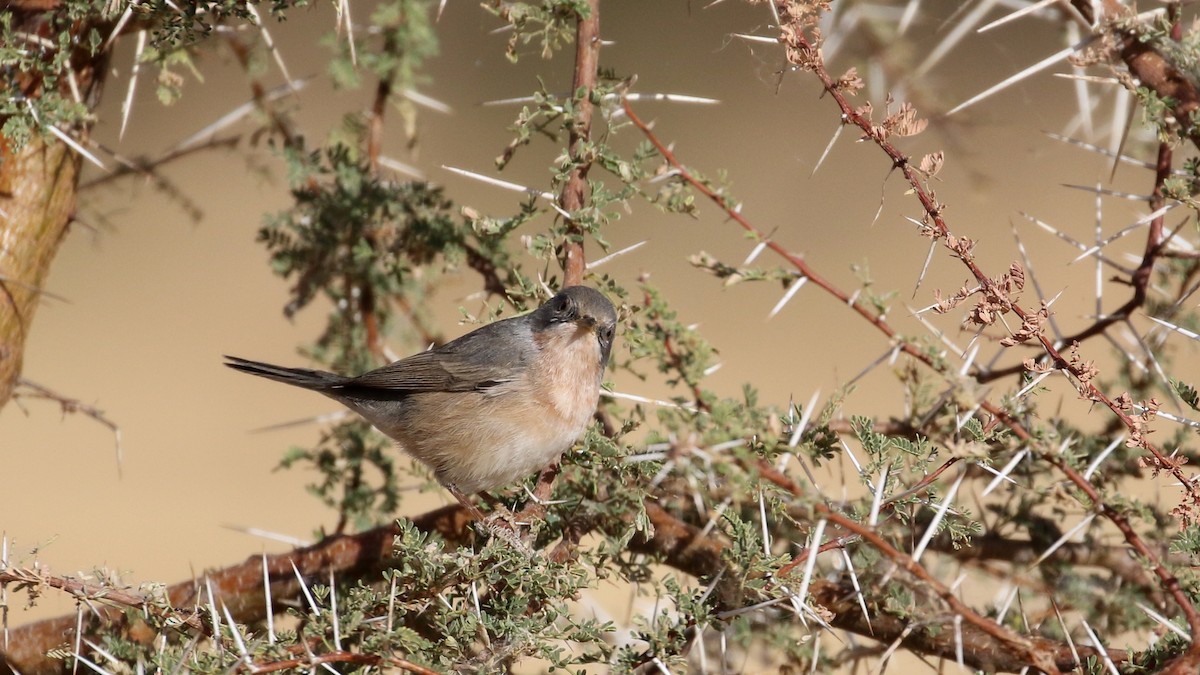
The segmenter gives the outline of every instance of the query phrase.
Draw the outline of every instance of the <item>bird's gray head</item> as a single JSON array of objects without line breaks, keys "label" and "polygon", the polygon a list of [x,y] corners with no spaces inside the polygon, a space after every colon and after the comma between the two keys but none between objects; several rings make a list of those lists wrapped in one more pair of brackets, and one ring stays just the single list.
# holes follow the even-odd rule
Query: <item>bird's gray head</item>
[{"label": "bird's gray head", "polygon": [[562,290],[531,314],[535,331],[546,330],[564,324],[573,324],[594,334],[600,346],[602,364],[606,366],[613,343],[617,318],[616,312],[611,302],[601,292],[586,286],[572,286]]}]

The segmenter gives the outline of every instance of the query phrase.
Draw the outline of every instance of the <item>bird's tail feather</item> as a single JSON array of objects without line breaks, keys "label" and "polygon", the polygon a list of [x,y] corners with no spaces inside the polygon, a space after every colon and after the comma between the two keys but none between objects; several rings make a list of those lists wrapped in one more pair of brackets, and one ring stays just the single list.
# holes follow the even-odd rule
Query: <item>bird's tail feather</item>
[{"label": "bird's tail feather", "polygon": [[330,372],[315,370],[283,367],[226,355],[226,361],[225,365],[239,371],[300,387],[320,391],[342,384],[347,378]]}]

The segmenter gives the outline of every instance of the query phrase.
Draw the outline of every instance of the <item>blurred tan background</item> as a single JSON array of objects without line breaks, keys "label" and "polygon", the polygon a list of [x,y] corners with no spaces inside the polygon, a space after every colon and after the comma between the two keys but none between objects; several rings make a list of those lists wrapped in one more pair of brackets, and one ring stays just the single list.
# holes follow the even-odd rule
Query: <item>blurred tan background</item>
[{"label": "blurred tan background", "polygon": [[[62,415],[54,403],[24,398],[0,411],[0,523],[12,560],[70,574],[103,565],[134,581],[173,581],[287,545],[250,536],[228,526],[252,527],[307,539],[337,518],[304,491],[306,472],[273,470],[286,447],[314,439],[312,425],[257,434],[250,430],[338,409],[330,400],[233,373],[220,364],[224,353],[287,364],[303,364],[295,348],[314,339],[324,319],[322,306],[309,307],[290,324],[282,315],[287,285],[271,273],[255,236],[263,216],[289,203],[283,166],[268,150],[243,144],[237,152],[212,151],[172,164],[163,172],[204,214],[194,223],[179,203],[134,177],[83,194],[80,215],[54,265],[47,290],[65,300],[46,300],[35,319],[23,376],[97,408],[121,427],[124,475],[118,476],[112,432],[82,415]],[[893,319],[907,333],[921,332],[902,305],[928,306],[933,288],[952,291],[966,280],[966,271],[939,252],[917,298],[910,298],[929,243],[902,217],[920,214],[881,154],[845,132],[816,176],[809,175],[838,124],[835,109],[808,75],[778,72],[784,62],[775,47],[736,39],[732,33],[772,34],[766,5],[610,1],[602,8],[602,66],[637,77],[637,91],[679,93],[721,99],[713,106],[642,103],[636,106],[687,163],[710,177],[725,170],[748,217],[849,291],[859,286],[852,265],[867,265],[878,290],[898,290]],[[701,202],[698,218],[668,217],[640,203],[607,233],[615,250],[645,239],[649,244],[601,269],[631,287],[644,272],[720,351],[723,365],[708,386],[731,397],[748,381],[779,406],[833,391],[889,348],[882,337],[813,287],[806,288],[772,321],[766,317],[782,293],[778,285],[742,284],[730,288],[686,263],[699,250],[739,265],[753,245],[718,210]],[[1093,183],[1109,176],[1109,161],[1046,138],[1042,130],[1061,130],[1077,111],[1071,82],[1043,74],[901,144],[916,156],[944,148],[948,163],[936,188],[955,232],[976,239],[983,268],[999,275],[1016,255],[1009,224],[1017,222],[1050,295],[1065,289],[1056,317],[1068,331],[1093,312],[1092,265],[1085,262],[1055,273],[1077,253],[1021,220],[1023,210],[1089,239],[1094,216],[1093,198],[1059,183]],[[451,115],[420,111],[416,152],[409,152],[399,116],[390,112],[386,154],[419,167],[456,202],[496,216],[516,212],[519,197],[442,171],[445,164],[496,176],[492,161],[504,148],[517,107],[480,107],[482,101],[530,94],[541,75],[549,88],[569,89],[570,54],[545,62],[529,47],[515,66],[502,57],[507,36],[490,33],[499,23],[474,3],[451,0],[439,25],[442,55],[430,62],[423,92],[454,107]],[[155,100],[151,75],[142,75],[125,139],[117,138],[132,55],[132,39],[118,48],[95,136],[127,157],[161,152],[249,99],[247,83],[227,49],[214,44],[198,60],[205,81],[188,80],[182,103],[165,108]],[[948,108],[1063,46],[1054,23],[1025,22],[968,39],[920,82],[919,98]],[[314,41],[334,28],[331,3],[321,3],[269,27],[293,75],[317,77],[296,99],[298,128],[322,140],[343,114],[366,108],[369,92],[333,92],[323,72],[329,52]],[[883,415],[900,411],[899,389],[885,366],[864,379],[845,405],[849,412]],[[523,150],[500,178],[546,189],[556,147],[542,140]],[[457,307],[478,311],[477,278],[467,270],[437,298],[445,335],[460,335]],[[903,51],[919,55],[953,27],[940,23],[957,3],[934,3],[912,29]],[[1118,230],[1146,211],[1139,203],[1105,201],[1106,233]],[[866,49],[851,32],[833,70],[857,64],[867,80],[880,78],[859,61]],[[34,612],[12,611],[13,625],[72,608],[65,600],[48,595]],[[619,390],[649,396],[670,395],[660,384],[618,377]],[[1147,191],[1150,174],[1125,167],[1117,177],[1132,191]],[[403,513],[418,513],[449,498],[430,493],[404,502]],[[933,319],[965,345],[953,316]],[[1088,358],[1106,358],[1109,348],[1097,341],[1085,349]],[[1068,392],[1063,405],[1083,416],[1088,410]],[[363,21],[370,5],[355,1],[353,11]],[[1110,309],[1127,296],[1111,286]],[[626,144],[640,141],[635,129],[625,128]],[[264,80],[283,82],[273,63]],[[778,264],[767,252],[756,264]],[[392,343],[403,354],[419,347]]]}]

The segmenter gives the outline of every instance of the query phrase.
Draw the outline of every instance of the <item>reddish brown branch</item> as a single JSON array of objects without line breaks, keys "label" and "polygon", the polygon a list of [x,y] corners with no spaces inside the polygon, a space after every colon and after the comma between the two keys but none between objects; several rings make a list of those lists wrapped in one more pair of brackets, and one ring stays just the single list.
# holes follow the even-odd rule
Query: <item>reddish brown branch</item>
[{"label": "reddish brown branch", "polygon": [[[589,143],[594,109],[591,99],[598,78],[600,0],[588,0],[589,14],[577,20],[576,53],[572,90],[572,95],[580,97],[575,101],[576,113],[570,128],[568,147],[568,159],[572,166],[559,198],[560,207],[569,214],[576,214],[590,202],[590,190],[587,179],[592,160],[584,157],[584,147]],[[586,266],[583,244],[584,229],[574,222],[569,222],[566,236],[561,246],[560,256],[564,271],[564,286],[582,284]]]},{"label": "reddish brown branch", "polygon": [[[368,122],[367,155],[370,168],[373,174],[378,174],[382,152],[384,132],[383,126],[387,106],[390,101],[393,89],[393,79],[396,74],[396,66],[387,71],[385,75],[380,77],[376,85],[376,89]],[[384,54],[394,54],[397,47],[389,31],[389,36],[385,41]]]}]

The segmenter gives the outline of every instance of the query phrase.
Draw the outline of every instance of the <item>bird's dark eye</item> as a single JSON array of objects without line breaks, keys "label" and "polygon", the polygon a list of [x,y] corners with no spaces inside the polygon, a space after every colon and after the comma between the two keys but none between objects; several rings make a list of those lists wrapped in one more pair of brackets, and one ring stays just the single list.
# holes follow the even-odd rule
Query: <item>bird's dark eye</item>
[{"label": "bird's dark eye", "polygon": [[570,300],[565,297],[561,297],[557,302],[555,308],[555,313],[564,319],[572,317],[574,313],[574,309]]}]

